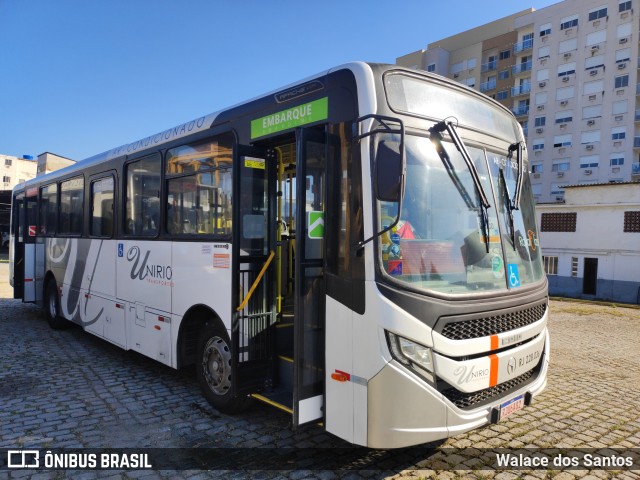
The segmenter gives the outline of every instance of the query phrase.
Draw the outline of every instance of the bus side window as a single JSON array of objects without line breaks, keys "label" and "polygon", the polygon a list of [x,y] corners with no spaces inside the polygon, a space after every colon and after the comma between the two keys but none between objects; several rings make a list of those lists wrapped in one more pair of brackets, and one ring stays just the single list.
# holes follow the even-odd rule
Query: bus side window
[{"label": "bus side window", "polygon": [[232,170],[231,165],[233,138],[231,134],[225,133],[204,141],[180,146],[169,150],[166,155],[167,196],[165,206],[166,210],[167,232],[172,235],[205,235],[217,237],[228,241],[231,235],[232,203]]},{"label": "bus side window", "polygon": [[114,178],[110,176],[91,182],[91,218],[90,227],[92,236],[105,237],[111,237],[113,232],[114,188]]},{"label": "bus side window", "polygon": [[56,183],[41,188],[40,221],[40,231],[41,235],[53,235],[57,230],[57,216],[58,200],[57,198],[58,188]]},{"label": "bus side window", "polygon": [[159,213],[159,200],[161,167],[160,154],[153,154],[125,165],[126,173],[126,188],[125,219],[124,232],[129,235],[154,236],[158,233]]},{"label": "bus side window", "polygon": [[82,235],[83,218],[84,177],[77,177],[60,183],[60,216],[59,233],[65,235]]}]

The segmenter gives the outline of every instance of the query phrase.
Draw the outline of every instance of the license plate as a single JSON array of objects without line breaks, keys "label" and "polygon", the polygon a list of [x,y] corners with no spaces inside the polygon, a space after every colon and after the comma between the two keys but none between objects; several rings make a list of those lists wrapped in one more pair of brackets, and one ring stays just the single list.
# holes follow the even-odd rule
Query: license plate
[{"label": "license plate", "polygon": [[500,410],[499,421],[507,417],[513,413],[519,410],[523,409],[525,402],[524,395],[520,395],[500,405]]}]

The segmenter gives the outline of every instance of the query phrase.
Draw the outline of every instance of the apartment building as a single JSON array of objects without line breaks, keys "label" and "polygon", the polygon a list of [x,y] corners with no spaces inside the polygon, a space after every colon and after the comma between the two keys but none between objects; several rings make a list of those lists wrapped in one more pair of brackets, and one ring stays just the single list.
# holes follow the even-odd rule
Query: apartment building
[{"label": "apartment building", "polygon": [[539,203],[564,202],[565,185],[629,182],[640,181],[640,86],[638,72],[640,65],[638,46],[640,38],[639,15],[640,0],[566,0],[539,10],[527,9],[484,25],[429,44],[427,48],[398,57],[397,64],[429,71],[452,78],[497,100],[513,111],[527,136],[533,192]]}]

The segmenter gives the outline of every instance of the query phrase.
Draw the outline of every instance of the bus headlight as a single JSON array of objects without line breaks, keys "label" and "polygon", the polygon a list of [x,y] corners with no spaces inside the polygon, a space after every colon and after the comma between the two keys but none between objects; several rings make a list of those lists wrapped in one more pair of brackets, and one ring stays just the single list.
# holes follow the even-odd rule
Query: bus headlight
[{"label": "bus headlight", "polygon": [[427,347],[387,331],[387,339],[392,356],[399,362],[424,376],[429,380],[433,381],[433,363],[431,349]]}]

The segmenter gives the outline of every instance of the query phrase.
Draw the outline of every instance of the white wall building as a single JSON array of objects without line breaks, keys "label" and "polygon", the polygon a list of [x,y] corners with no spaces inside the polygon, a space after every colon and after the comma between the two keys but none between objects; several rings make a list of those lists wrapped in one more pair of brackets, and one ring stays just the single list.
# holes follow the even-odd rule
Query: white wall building
[{"label": "white wall building", "polygon": [[549,294],[589,299],[601,299],[627,303],[640,304],[640,183],[606,184],[565,186],[565,204],[538,204],[537,209],[541,246],[549,282]]},{"label": "white wall building", "polygon": [[36,176],[37,162],[28,156],[25,155],[23,158],[8,155],[0,154],[0,190],[12,190],[14,186]]},{"label": "white wall building", "polygon": [[37,175],[43,175],[60,169],[75,163],[75,160],[70,159],[54,154],[50,152],[45,152],[38,155],[37,164]]},{"label": "white wall building", "polygon": [[527,135],[533,192],[539,202],[562,202],[565,194],[564,185],[640,181],[640,141],[639,24],[640,0],[566,0],[539,10],[529,9],[462,33],[430,43],[427,48],[398,58],[397,64],[420,68],[453,78],[494,98],[512,110]]}]

